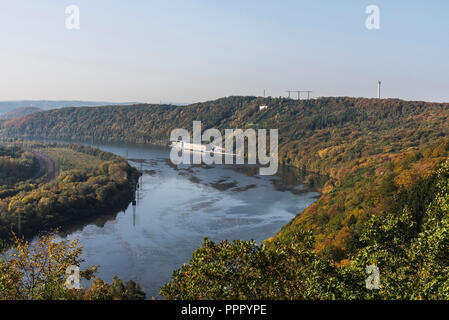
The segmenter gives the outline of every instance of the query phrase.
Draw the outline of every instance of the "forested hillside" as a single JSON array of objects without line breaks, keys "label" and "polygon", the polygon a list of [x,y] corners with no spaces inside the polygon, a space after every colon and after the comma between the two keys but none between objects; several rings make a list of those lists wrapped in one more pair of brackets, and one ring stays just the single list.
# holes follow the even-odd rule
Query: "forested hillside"
[{"label": "forested hillside", "polygon": [[[31,142],[20,142],[3,139],[0,143],[0,300],[81,299],[88,300],[109,299],[145,299],[145,294],[140,285],[132,280],[125,282],[115,277],[110,284],[94,276],[99,266],[81,271],[81,278],[92,281],[89,288],[70,289],[66,287],[66,271],[69,266],[81,264],[82,248],[77,241],[57,240],[55,233],[45,234],[43,232],[100,215],[116,213],[120,208],[126,206],[133,198],[138,175],[137,170],[129,166],[125,159],[99,150],[75,145],[44,144]],[[39,234],[30,245],[22,236],[30,237]]]},{"label": "forested hillside", "polygon": [[[161,288],[161,295],[168,299],[371,299],[417,299],[422,300],[449,299],[449,161],[446,161],[419,182],[401,189],[394,193],[399,201],[393,205],[382,216],[372,215],[360,230],[359,249],[350,255],[348,260],[338,263],[324,255],[318,254],[314,248],[316,239],[305,224],[298,224],[282,237],[276,239],[269,245],[243,241],[215,243],[209,240],[205,241],[202,247],[195,251],[191,261],[173,273],[172,281]],[[379,271],[379,290],[371,290],[366,287],[366,270],[367,266],[377,266]],[[405,166],[409,159],[399,163]]]},{"label": "forested hillside", "polygon": [[[117,213],[120,208],[127,206],[133,198],[138,175],[138,171],[127,164],[126,160],[112,154],[89,148],[73,145],[64,146],[55,144],[44,144],[28,142],[23,144],[9,143],[8,147],[4,146],[0,148],[0,240],[9,240],[13,233],[28,236],[34,236],[40,231],[63,227],[72,223],[100,215]],[[56,163],[54,167],[42,168],[36,156]],[[45,172],[55,168],[57,172]],[[23,146],[27,149],[32,151],[24,151]]]},{"label": "forested hillside", "polygon": [[10,119],[23,116],[37,112],[42,111],[41,109],[33,107],[24,107],[22,108],[18,108],[3,114],[0,114],[0,119]]},{"label": "forested hillside", "polygon": [[20,181],[32,178],[34,174],[36,174],[39,168],[39,164],[32,154],[24,151],[19,148],[6,148],[0,145],[0,193],[1,195],[2,186],[14,184]]},{"label": "forested hillside", "polygon": [[[7,135],[23,135],[65,139],[149,143],[166,143],[173,128],[191,128],[193,120],[203,120],[203,128],[253,128],[280,129],[280,162],[294,166],[299,170],[317,173],[327,177],[327,182],[320,187],[322,195],[318,201],[284,227],[277,236],[267,241],[262,252],[248,244],[236,244],[237,254],[230,243],[219,249],[209,242],[205,244],[206,253],[200,250],[194,257],[202,257],[207,253],[212,265],[216,265],[215,259],[242,259],[237,256],[246,251],[254,253],[255,257],[244,254],[251,264],[275,262],[285,258],[276,255],[294,248],[302,248],[305,256],[290,262],[312,278],[303,278],[304,284],[313,279],[324,285],[330,279],[333,268],[337,268],[333,276],[344,278],[348,270],[363,270],[360,261],[376,263],[392,270],[399,268],[405,273],[392,275],[391,284],[405,278],[414,283],[416,290],[422,286],[431,286],[430,282],[420,283],[408,273],[411,269],[396,264],[396,257],[406,260],[414,258],[416,270],[447,270],[441,245],[446,241],[444,216],[448,213],[443,201],[447,186],[446,169],[438,169],[449,155],[449,104],[387,100],[347,98],[325,98],[303,101],[249,97],[231,97],[183,107],[173,106],[145,105],[87,108],[71,108],[40,113],[4,122],[1,129]],[[165,287],[165,297],[190,298],[194,296],[183,295],[195,285],[201,286],[201,278],[211,274],[202,270],[184,270],[185,274],[176,273],[172,287]],[[447,280],[443,277],[436,287],[426,289],[431,297],[443,297],[445,293],[436,293]],[[277,293],[280,297],[305,297],[297,286],[289,292]],[[285,281],[296,281],[298,276],[285,264]],[[404,287],[398,296],[419,298],[417,291],[406,291]],[[258,299],[274,284],[260,284]],[[322,266],[323,277],[330,276],[320,282],[314,276]],[[317,293],[326,291],[317,287],[308,297],[325,297]],[[424,243],[438,241],[439,247],[425,249]],[[380,297],[393,298],[392,287]],[[239,278],[234,280],[245,286],[248,280]],[[259,105],[269,105],[267,110],[259,110]],[[218,297],[214,291],[203,297]],[[441,238],[430,239],[432,232]],[[306,266],[315,263],[316,271]],[[377,259],[368,259],[367,252]],[[335,296],[341,296],[341,291],[335,291]],[[347,266],[343,274],[338,273]],[[340,281],[345,287],[349,283]],[[201,289],[198,294],[208,292]]]}]

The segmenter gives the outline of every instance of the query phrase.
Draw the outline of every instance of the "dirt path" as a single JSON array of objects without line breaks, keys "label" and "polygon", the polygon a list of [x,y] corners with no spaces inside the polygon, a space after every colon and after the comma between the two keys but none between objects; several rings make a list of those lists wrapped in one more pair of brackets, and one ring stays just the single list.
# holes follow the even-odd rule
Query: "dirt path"
[{"label": "dirt path", "polygon": [[58,173],[57,167],[55,161],[46,155],[34,150],[30,150],[34,157],[38,160],[40,167],[39,171],[33,179],[37,179],[43,177],[42,183],[47,183],[51,181],[57,177]]}]

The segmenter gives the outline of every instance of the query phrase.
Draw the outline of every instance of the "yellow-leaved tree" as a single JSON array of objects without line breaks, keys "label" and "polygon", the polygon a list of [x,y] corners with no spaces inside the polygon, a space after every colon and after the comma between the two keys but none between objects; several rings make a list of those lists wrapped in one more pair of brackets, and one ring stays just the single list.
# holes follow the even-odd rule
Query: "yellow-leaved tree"
[{"label": "yellow-leaved tree", "polygon": [[[57,240],[55,234],[41,235],[37,240],[31,243],[14,235],[11,248],[5,249],[0,259],[0,300],[67,300],[102,299],[106,300],[119,299],[145,299],[145,294],[142,289],[136,282],[128,281],[125,285],[118,278],[114,278],[114,282],[110,284],[106,283],[99,279],[95,279],[91,288],[70,289],[66,287],[68,267],[79,266],[82,261],[81,257],[82,249],[77,240]],[[80,279],[91,280],[99,267],[95,266],[90,269],[80,271]],[[98,283],[102,283],[101,289]]]}]

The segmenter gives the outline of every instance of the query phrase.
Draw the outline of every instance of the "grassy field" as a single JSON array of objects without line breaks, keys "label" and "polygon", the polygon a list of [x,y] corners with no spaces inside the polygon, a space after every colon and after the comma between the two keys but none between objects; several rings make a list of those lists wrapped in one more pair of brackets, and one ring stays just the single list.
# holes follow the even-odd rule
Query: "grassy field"
[{"label": "grassy field", "polygon": [[62,147],[51,147],[47,148],[39,148],[35,150],[52,158],[56,162],[59,169],[63,171],[75,169],[93,169],[98,167],[102,162],[102,160],[96,157],[80,152],[70,149]]}]

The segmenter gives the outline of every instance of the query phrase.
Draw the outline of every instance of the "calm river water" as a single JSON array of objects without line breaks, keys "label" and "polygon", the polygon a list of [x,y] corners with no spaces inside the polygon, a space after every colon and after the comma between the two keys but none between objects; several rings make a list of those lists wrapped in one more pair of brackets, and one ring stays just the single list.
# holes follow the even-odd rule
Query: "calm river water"
[{"label": "calm river water", "polygon": [[246,167],[219,166],[211,167],[174,167],[169,161],[169,149],[147,146],[99,145],[100,149],[122,156],[128,156],[131,165],[145,172],[140,181],[136,206],[130,205],[124,212],[120,212],[115,216],[101,217],[87,224],[64,231],[63,238],[78,239],[83,247],[84,267],[100,265],[98,276],[108,282],[115,275],[124,280],[134,279],[143,286],[147,294],[147,298],[158,297],[159,288],[169,280],[173,271],[189,261],[194,250],[201,245],[205,236],[215,241],[240,239],[245,240],[254,239],[259,242],[272,236],[285,224],[315,201],[318,193],[307,190],[299,183],[294,170],[284,168],[279,176],[259,176],[255,167]]}]

